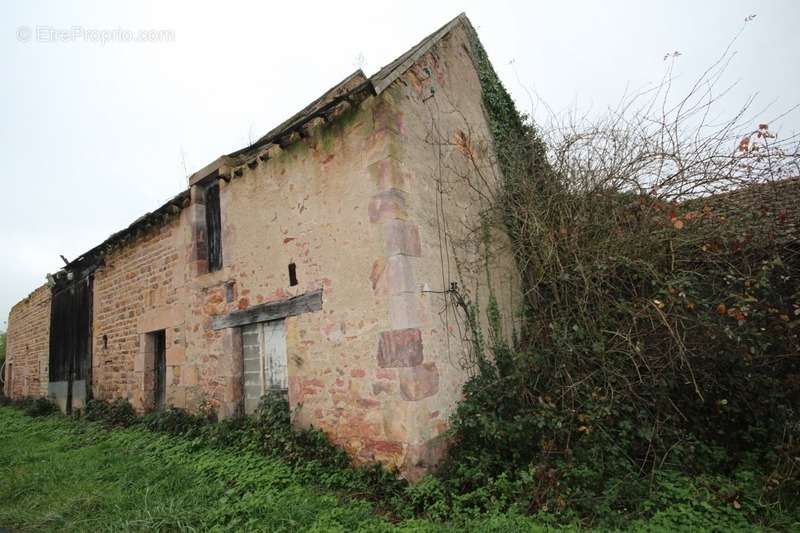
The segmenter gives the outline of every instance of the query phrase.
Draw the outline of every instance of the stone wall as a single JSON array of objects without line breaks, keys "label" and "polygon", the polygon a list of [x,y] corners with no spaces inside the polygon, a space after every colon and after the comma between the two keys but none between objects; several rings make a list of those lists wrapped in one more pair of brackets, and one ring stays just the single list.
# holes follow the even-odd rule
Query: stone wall
[{"label": "stone wall", "polygon": [[185,402],[175,401],[183,384],[177,377],[185,343],[182,327],[187,310],[181,289],[185,285],[184,274],[186,239],[182,215],[162,226],[153,229],[107,255],[103,266],[96,271],[94,277],[93,353],[92,364],[93,393],[97,398],[109,400],[120,398],[128,399],[139,410],[146,408],[153,400],[146,395],[153,385],[146,382],[145,369],[145,333],[166,329],[168,393],[172,395],[174,405],[184,407]]},{"label": "stone wall", "polygon": [[[414,477],[436,464],[445,443],[440,439],[468,373],[471,354],[465,326],[447,290],[454,281],[469,300],[484,307],[493,287],[508,335],[519,282],[513,277],[513,262],[501,235],[492,236],[488,259],[484,240],[475,238],[483,202],[463,177],[475,171],[470,149],[491,153],[477,77],[469,56],[466,32],[458,28],[380,95],[371,96],[331,122],[319,121],[298,140],[284,148],[276,146],[220,184],[223,267],[209,273],[204,252],[204,215],[202,184],[191,185],[191,203],[161,227],[154,227],[107,254],[103,266],[95,273],[92,382],[94,396],[105,399],[126,398],[140,411],[153,404],[153,366],[149,333],[166,330],[166,404],[189,409],[213,408],[226,417],[240,411],[242,395],[242,353],[240,328],[213,329],[215,317],[322,289],[322,310],[285,318],[290,403],[298,425],[319,427],[358,461],[381,461]],[[288,264],[295,264],[298,284],[289,284]],[[25,337],[9,330],[15,346]],[[493,174],[491,162],[484,161],[482,171]],[[42,353],[46,364],[46,334]]]},{"label": "stone wall", "polygon": [[[224,269],[209,279],[235,280],[233,304],[218,302],[210,314],[218,314],[284,299],[322,288],[323,310],[285,319],[289,367],[289,399],[298,424],[320,427],[359,460],[380,460],[397,466],[402,459],[403,441],[391,438],[384,429],[393,416],[394,397],[385,392],[384,376],[375,359],[380,333],[388,329],[387,293],[374,290],[373,266],[376,258],[385,255],[382,229],[371,222],[375,210],[369,203],[381,186],[367,170],[367,161],[385,150],[385,127],[380,121],[379,101],[372,97],[328,126],[320,124],[305,138],[283,150],[276,148],[270,152],[270,159],[224,185],[222,191]],[[289,286],[288,264],[295,263],[299,285]],[[207,316],[198,316],[198,326],[202,329]]]},{"label": "stone wall", "polygon": [[46,395],[48,371],[50,304],[50,288],[45,285],[38,288],[26,298],[15,305],[11,310],[8,323],[4,394],[14,398],[41,396]]},{"label": "stone wall", "polygon": [[[370,162],[370,171],[383,189],[372,199],[372,222],[382,228],[385,254],[373,265],[374,290],[385,293],[389,301],[389,330],[381,332],[377,356],[381,379],[374,382],[393,396],[392,414],[385,427],[391,438],[404,442],[403,469],[408,477],[415,477],[436,464],[446,444],[440,438],[461,395],[462,386],[472,368],[475,356],[464,314],[454,304],[451,283],[456,282],[459,293],[478,308],[483,338],[490,336],[485,310],[492,294],[497,301],[504,335],[510,340],[516,309],[520,302],[520,282],[507,237],[490,220],[485,240],[480,218],[497,184],[498,172],[494,165],[491,139],[481,103],[481,86],[468,51],[470,46],[466,32],[459,26],[422,57],[382,95],[381,120],[388,125],[384,158]],[[394,347],[394,357],[387,357],[382,348]]]}]

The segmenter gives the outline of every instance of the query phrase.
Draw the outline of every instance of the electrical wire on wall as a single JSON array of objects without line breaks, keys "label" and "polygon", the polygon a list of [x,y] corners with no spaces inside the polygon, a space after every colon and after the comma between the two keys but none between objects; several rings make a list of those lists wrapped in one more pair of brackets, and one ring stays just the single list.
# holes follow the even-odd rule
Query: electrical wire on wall
[{"label": "electrical wire on wall", "polygon": [[[444,218],[443,205],[444,199],[442,181],[442,157],[441,134],[439,128],[438,117],[439,113],[438,102],[435,97],[435,92],[429,97],[424,99],[430,118],[430,130],[434,135],[433,149],[436,166],[434,180],[436,184],[435,207],[435,212],[439,245],[440,264],[442,291],[435,291],[441,293],[446,292],[450,286],[449,254],[447,250],[447,236]],[[446,297],[443,310],[444,314],[445,332],[448,359],[452,365],[449,319],[449,305]],[[436,113],[428,102],[433,100]]]},{"label": "electrical wire on wall", "polygon": [[439,314],[444,314],[444,323],[448,361],[456,368],[470,368],[469,348],[465,348],[465,352],[459,361],[453,361],[450,324],[451,326],[450,307],[454,307],[452,321],[458,331],[459,341],[470,340],[461,325],[458,314],[458,309],[462,309],[466,313],[470,312],[463,298],[458,292],[458,283],[452,281],[450,250],[451,242],[445,210],[446,197],[445,192],[444,157],[443,146],[445,142],[440,126],[441,110],[435,92],[432,88],[431,95],[423,100],[426,104],[430,119],[430,132],[433,136],[432,148],[434,152],[435,167],[433,174],[436,185],[435,198],[435,211],[439,249],[442,290],[425,292],[444,295],[444,305]]}]

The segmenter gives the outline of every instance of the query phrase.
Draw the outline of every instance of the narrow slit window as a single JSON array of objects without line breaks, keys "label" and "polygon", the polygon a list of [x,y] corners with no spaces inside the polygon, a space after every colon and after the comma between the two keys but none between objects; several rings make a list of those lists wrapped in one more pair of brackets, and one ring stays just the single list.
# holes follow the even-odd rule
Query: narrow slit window
[{"label": "narrow slit window", "polygon": [[205,193],[206,227],[206,232],[208,267],[209,272],[220,270],[222,266],[221,233],[221,221],[220,198],[219,184],[215,183],[206,188]]},{"label": "narrow slit window", "polygon": [[298,285],[298,283],[296,271],[296,264],[291,262],[288,266],[289,280],[289,284],[290,286],[294,286]]}]

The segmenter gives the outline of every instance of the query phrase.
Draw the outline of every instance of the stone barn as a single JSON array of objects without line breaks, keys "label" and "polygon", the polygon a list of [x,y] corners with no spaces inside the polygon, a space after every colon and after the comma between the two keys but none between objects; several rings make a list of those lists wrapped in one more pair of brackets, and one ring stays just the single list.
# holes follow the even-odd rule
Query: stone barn
[{"label": "stone barn", "polygon": [[[463,301],[474,303],[482,316],[491,296],[497,302],[504,334],[510,336],[519,295],[519,282],[507,239],[481,221],[499,173],[482,94],[480,44],[468,19],[463,13],[369,78],[358,70],[251,145],[217,159],[189,177],[187,189],[69,263],[12,309],[9,319],[5,393],[11,397],[50,396],[66,411],[80,409],[88,399],[128,399],[139,412],[173,406],[191,410],[215,408],[222,417],[251,413],[267,390],[286,391],[296,425],[320,427],[358,462],[380,461],[413,477],[435,465],[443,447],[442,436],[470,371],[474,337],[465,321]],[[484,319],[477,329],[489,333]]]}]

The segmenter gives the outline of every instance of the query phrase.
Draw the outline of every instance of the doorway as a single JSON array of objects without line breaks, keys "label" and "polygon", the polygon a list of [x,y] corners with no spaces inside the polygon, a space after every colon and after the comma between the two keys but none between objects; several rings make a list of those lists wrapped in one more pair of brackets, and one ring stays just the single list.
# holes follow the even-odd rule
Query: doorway
[{"label": "doorway", "polygon": [[163,410],[166,405],[166,334],[165,330],[160,330],[148,334],[148,339],[151,349],[153,365],[153,407],[157,410]]},{"label": "doorway", "polygon": [[83,408],[91,392],[93,277],[89,275],[73,280],[72,273],[57,280],[51,290],[50,325],[48,369],[48,394],[59,406],[63,412],[70,414],[73,408]]}]

